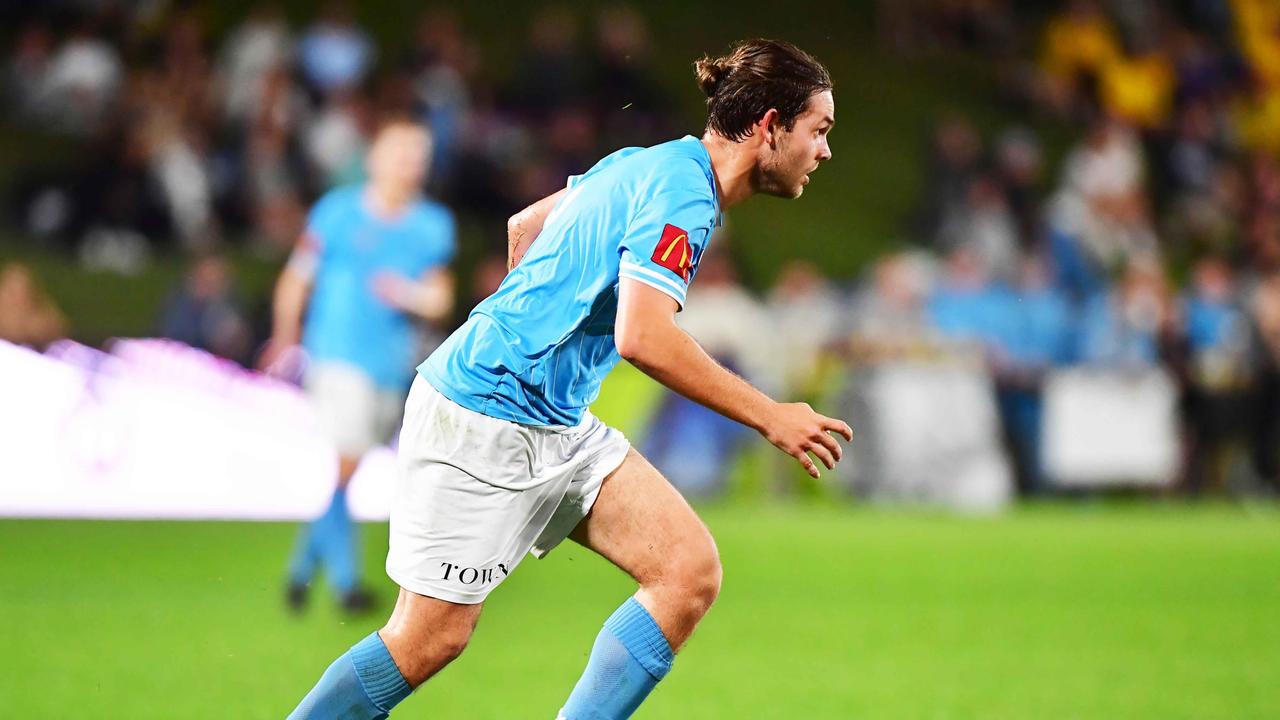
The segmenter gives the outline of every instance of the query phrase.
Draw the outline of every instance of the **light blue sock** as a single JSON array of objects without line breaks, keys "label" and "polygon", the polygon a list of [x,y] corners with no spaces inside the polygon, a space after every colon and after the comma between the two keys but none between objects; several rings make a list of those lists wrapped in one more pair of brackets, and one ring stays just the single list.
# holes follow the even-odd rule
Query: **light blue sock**
[{"label": "light blue sock", "polygon": [[586,669],[561,711],[558,720],[622,720],[631,716],[652,690],[671,668],[674,658],[673,650],[650,614],[635,598],[630,598],[606,621],[594,644]]},{"label": "light blue sock", "polygon": [[311,581],[321,557],[321,549],[318,535],[312,522],[300,527],[289,563],[288,574],[290,583],[296,585],[305,585]]},{"label": "light blue sock", "polygon": [[313,525],[313,532],[317,533],[320,539],[319,543],[327,574],[330,582],[336,592],[344,594],[356,589],[359,577],[356,527],[349,513],[346,488],[336,489],[328,509]]},{"label": "light blue sock", "polygon": [[379,635],[375,632],[358,643],[332,663],[315,686],[288,717],[288,720],[381,720],[387,717],[392,708],[408,696],[412,690],[399,671]]}]

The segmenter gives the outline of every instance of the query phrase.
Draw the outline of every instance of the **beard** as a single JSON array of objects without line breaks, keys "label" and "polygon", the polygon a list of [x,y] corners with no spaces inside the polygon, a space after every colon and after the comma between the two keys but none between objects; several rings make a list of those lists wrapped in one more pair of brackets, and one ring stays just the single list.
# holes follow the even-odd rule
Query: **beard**
[{"label": "beard", "polygon": [[804,188],[803,179],[806,173],[786,166],[782,161],[783,153],[779,153],[758,164],[753,175],[753,182],[754,190],[758,193],[788,199],[794,199],[800,197]]}]

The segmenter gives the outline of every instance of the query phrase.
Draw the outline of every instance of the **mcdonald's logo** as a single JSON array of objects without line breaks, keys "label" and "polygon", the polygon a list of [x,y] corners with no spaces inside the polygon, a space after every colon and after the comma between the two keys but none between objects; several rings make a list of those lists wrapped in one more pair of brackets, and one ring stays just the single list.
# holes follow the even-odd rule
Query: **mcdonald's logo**
[{"label": "mcdonald's logo", "polygon": [[692,268],[693,256],[687,232],[671,224],[666,224],[651,259],[655,263],[679,275],[685,282],[689,281]]}]

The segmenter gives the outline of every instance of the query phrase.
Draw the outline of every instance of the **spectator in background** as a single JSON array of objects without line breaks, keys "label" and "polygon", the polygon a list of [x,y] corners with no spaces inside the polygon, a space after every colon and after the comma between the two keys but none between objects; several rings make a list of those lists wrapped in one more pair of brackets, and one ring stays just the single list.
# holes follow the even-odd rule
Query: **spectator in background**
[{"label": "spectator in background", "polygon": [[[1218,43],[1210,36],[1206,36],[1196,25],[1182,26],[1170,23],[1167,27],[1170,58],[1175,72],[1175,104],[1180,105],[1190,102],[1206,102],[1213,106],[1215,114],[1219,113],[1233,85],[1238,82],[1239,68],[1222,48],[1228,47],[1230,43]],[[1202,8],[1219,3],[1219,0],[1211,0],[1194,4]]]},{"label": "spectator in background", "polygon": [[1076,357],[1085,364],[1128,370],[1141,370],[1156,367],[1162,359],[1162,342],[1166,336],[1171,318],[1168,296],[1162,269],[1154,260],[1131,260],[1118,287],[1093,296],[1082,308],[1080,336]]},{"label": "spectator in background", "polygon": [[232,268],[224,257],[214,254],[206,254],[195,259],[181,285],[173,292],[165,303],[159,327],[161,335],[242,364],[248,364],[252,347],[250,323],[234,288]]},{"label": "spectator in background", "polygon": [[304,95],[293,83],[287,67],[279,66],[269,71],[263,82],[262,91],[248,126],[238,162],[243,180],[239,183],[240,201],[251,220],[255,244],[275,254],[295,241],[301,228],[302,200],[307,189],[303,182],[307,174],[302,150],[295,141],[309,114]]},{"label": "spectator in background", "polygon": [[360,85],[373,65],[374,47],[366,33],[356,25],[349,6],[343,2],[332,0],[324,5],[320,15],[305,32],[298,46],[300,67],[308,86],[323,98],[334,92],[352,89]]},{"label": "spectator in background", "polygon": [[213,204],[212,186],[202,149],[203,140],[194,129],[184,126],[179,115],[165,110],[163,105],[156,104],[137,130],[137,141],[146,159],[148,176],[164,210],[169,230],[184,249],[192,252],[208,250],[218,233]]},{"label": "spectator in background", "polygon": [[823,388],[820,362],[826,350],[839,340],[845,329],[844,324],[845,309],[843,299],[827,279],[812,262],[793,258],[785,264],[767,299],[768,313],[772,317],[773,339],[770,344],[774,347],[786,347],[788,352],[771,354],[785,394],[815,400]]},{"label": "spectator in background", "polygon": [[1249,306],[1251,332],[1253,337],[1253,359],[1255,386],[1252,406],[1254,421],[1251,441],[1255,470],[1262,479],[1269,482],[1274,490],[1280,490],[1280,272],[1272,272],[1258,283]]},{"label": "spectator in background", "polygon": [[1106,276],[1136,258],[1156,258],[1159,248],[1150,221],[1142,150],[1131,130],[1114,118],[1099,114],[1092,123],[1087,136],[1071,150],[1064,164],[1061,185],[1054,197],[1050,214],[1050,246],[1059,283],[1078,298],[1084,298],[1100,290]]},{"label": "spectator in background", "polygon": [[1132,33],[1125,52],[1114,56],[1102,65],[1097,92],[1107,113],[1144,132],[1153,132],[1163,127],[1168,119],[1175,91],[1175,73],[1169,58],[1160,46],[1154,30],[1145,29]]},{"label": "spectator in background", "polygon": [[1075,340],[1074,313],[1068,298],[1050,283],[1050,274],[1043,259],[1039,255],[1029,254],[1021,262],[1016,283],[1004,293],[1004,317],[1007,324],[1000,331],[1001,337],[992,356],[999,411],[1014,465],[1020,491],[1024,494],[1039,494],[1048,488],[1041,460],[1041,432],[1043,413],[1043,385],[1049,372],[1071,361]]},{"label": "spectator in background", "polygon": [[1178,198],[1203,195],[1212,191],[1218,168],[1224,154],[1211,104],[1205,100],[1188,100],[1178,109],[1163,164],[1167,175],[1168,192]]},{"label": "spectator in background", "polygon": [[368,610],[373,597],[360,587],[355,531],[347,508],[346,489],[365,452],[389,439],[400,417],[415,360],[424,354],[416,341],[414,317],[437,323],[450,315],[453,301],[453,279],[448,267],[455,250],[454,221],[446,207],[420,197],[430,152],[430,138],[424,127],[408,120],[393,120],[376,135],[368,157],[369,183],[339,188],[325,195],[311,212],[306,231],[276,286],[272,337],[260,362],[270,370],[301,342],[310,361],[303,378],[305,388],[338,455],[338,476],[331,504],[321,517],[302,529],[288,569],[287,602],[292,609],[301,610],[318,564],[322,562],[343,607],[350,611]]},{"label": "spectator in background", "polygon": [[934,333],[924,304],[930,293],[932,271],[930,258],[922,253],[899,253],[882,258],[876,262],[872,270],[870,283],[855,296],[849,316],[850,334],[847,350],[852,360],[861,364],[872,364],[895,361],[923,354],[935,344]]},{"label": "spectator in background", "polygon": [[917,213],[917,233],[934,246],[938,245],[941,231],[946,220],[962,210],[971,181],[979,170],[983,148],[980,136],[967,118],[955,114],[943,117],[935,129],[923,176],[925,185],[920,208]]},{"label": "spectator in background", "polygon": [[970,250],[986,276],[997,280],[1011,281],[1017,272],[1018,257],[1021,247],[1017,221],[1009,207],[1007,199],[995,175],[984,173],[977,175],[969,182],[962,205],[953,209],[944,219],[939,231],[940,246],[945,250],[962,247]]},{"label": "spectator in background", "polygon": [[33,22],[22,29],[15,40],[12,55],[5,64],[3,80],[3,94],[8,106],[17,110],[20,118],[29,122],[39,120],[42,111],[41,104],[47,100],[42,96],[45,90],[46,78],[53,54],[53,38],[49,28],[42,23]]},{"label": "spectator in background", "polygon": [[255,113],[261,100],[264,84],[275,69],[287,65],[293,49],[293,39],[282,12],[278,6],[269,4],[258,4],[251,9],[247,18],[233,31],[223,47],[219,63],[220,87],[222,94],[224,116],[235,125],[247,124]]},{"label": "spectator in background", "polygon": [[1226,453],[1233,444],[1242,443],[1249,418],[1248,394],[1251,382],[1249,362],[1249,336],[1247,318],[1237,303],[1237,292],[1229,265],[1217,258],[1204,258],[1195,264],[1191,287],[1181,299],[1180,306],[1185,348],[1183,408],[1187,435],[1184,489],[1195,495],[1210,487],[1221,487],[1224,482]]},{"label": "spectator in background", "polygon": [[52,300],[40,286],[30,268],[19,262],[11,262],[0,267],[0,340],[42,351],[55,341],[65,336],[66,324],[64,316]]},{"label": "spectator in background", "polygon": [[1246,147],[1272,154],[1280,153],[1280,86],[1269,85],[1260,81],[1256,76],[1251,79],[1246,92],[1235,98],[1232,108],[1232,120],[1234,129]]},{"label": "spectator in background", "polygon": [[35,103],[43,120],[72,134],[90,135],[101,129],[112,116],[110,110],[124,84],[125,69],[116,49],[100,35],[99,30],[92,19],[84,19],[77,24],[69,37],[55,52],[42,76]]},{"label": "spectator in background", "polygon": [[363,95],[354,89],[334,92],[318,114],[312,115],[302,137],[302,146],[310,166],[317,172],[323,188],[327,189],[339,185],[356,183],[363,180],[362,161],[367,151],[372,111]]},{"label": "spectator in background", "polygon": [[1040,244],[1042,232],[1040,213],[1042,194],[1040,186],[1044,169],[1043,152],[1039,138],[1032,130],[1022,127],[1011,127],[1001,132],[996,142],[995,161],[995,174],[1001,186],[1008,209],[1012,215],[1018,235],[1018,246],[1024,251],[1032,250]]},{"label": "spectator in background", "polygon": [[[716,238],[699,263],[698,283],[689,290],[690,301],[677,320],[705,351],[723,365],[767,392],[779,384],[771,375],[770,359],[778,342],[773,324],[765,307],[742,287],[722,239]],[[750,434],[746,428],[676,393],[666,391],[651,421],[641,449],[645,456],[687,497],[708,497],[723,492],[727,472],[738,449]]]},{"label": "spectator in background", "polygon": [[993,353],[997,352],[1009,322],[1008,305],[999,287],[993,283],[980,259],[972,248],[960,247],[951,251],[947,258],[944,274],[928,301],[927,310],[932,324],[942,338],[950,342],[956,352],[985,362]]},{"label": "spectator in background", "polygon": [[1276,33],[1280,25],[1280,7],[1271,0],[1232,0],[1240,47],[1254,73],[1261,83],[1274,88],[1280,86],[1280,34]]},{"label": "spectator in background", "polygon": [[1073,114],[1081,100],[1081,89],[1093,84],[1106,66],[1121,55],[1118,33],[1095,0],[1069,0],[1063,8],[1051,18],[1045,27],[1039,64],[1041,73],[1037,87],[1041,101],[1060,114]]}]

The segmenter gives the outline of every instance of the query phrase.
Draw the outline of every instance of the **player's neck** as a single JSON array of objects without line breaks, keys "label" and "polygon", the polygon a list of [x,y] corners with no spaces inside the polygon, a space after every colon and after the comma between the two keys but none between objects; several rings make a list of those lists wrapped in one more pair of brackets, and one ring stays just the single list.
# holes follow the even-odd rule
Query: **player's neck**
[{"label": "player's neck", "polygon": [[725,210],[741,202],[754,194],[752,179],[755,165],[754,157],[744,151],[742,145],[707,131],[701,140],[710,157],[712,168],[716,181],[721,210]]},{"label": "player's neck", "polygon": [[388,185],[379,185],[369,184],[366,197],[370,207],[378,215],[384,217],[393,217],[399,215],[410,202],[416,194],[415,189]]}]

